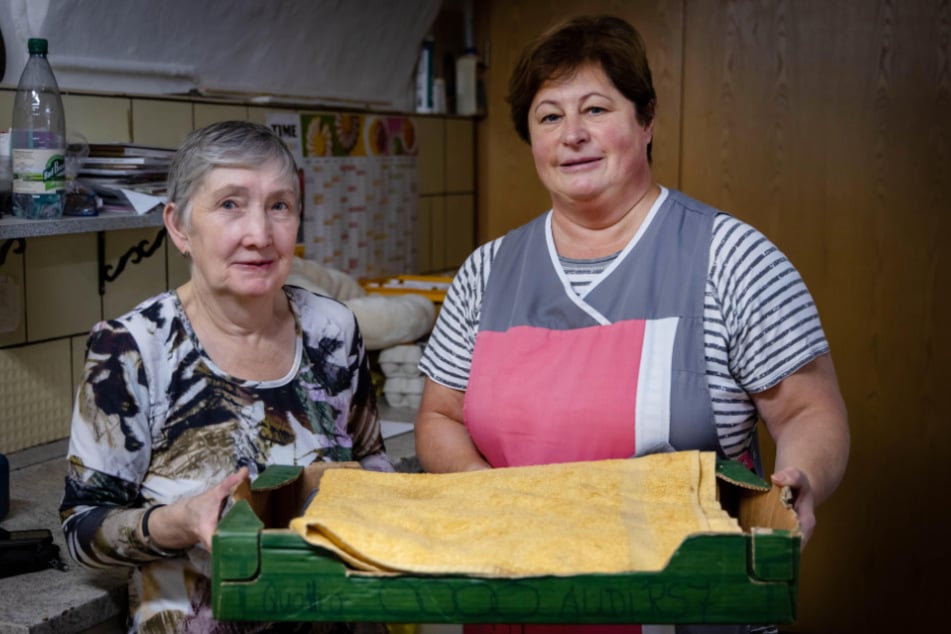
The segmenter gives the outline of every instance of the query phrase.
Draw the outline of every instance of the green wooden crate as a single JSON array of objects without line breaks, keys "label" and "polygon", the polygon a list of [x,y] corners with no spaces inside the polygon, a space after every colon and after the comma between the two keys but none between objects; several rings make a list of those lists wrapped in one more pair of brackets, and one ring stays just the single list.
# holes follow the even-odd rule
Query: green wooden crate
[{"label": "green wooden crate", "polygon": [[[423,623],[785,623],[795,621],[800,545],[793,512],[779,503],[780,492],[728,462],[718,466],[722,506],[738,518],[745,534],[700,533],[687,537],[663,571],[507,579],[441,575],[368,576],[348,569],[334,554],[306,543],[298,534],[283,528],[267,528],[245,499],[235,503],[220,521],[213,543],[213,612],[218,620],[295,621],[357,621]],[[299,467],[267,470],[255,483],[255,489],[280,492],[282,483],[294,483]]]}]

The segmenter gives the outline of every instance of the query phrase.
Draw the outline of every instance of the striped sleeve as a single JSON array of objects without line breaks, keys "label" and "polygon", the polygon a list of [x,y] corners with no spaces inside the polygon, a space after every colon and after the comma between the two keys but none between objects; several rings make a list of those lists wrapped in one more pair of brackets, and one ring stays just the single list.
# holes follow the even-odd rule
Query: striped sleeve
[{"label": "striped sleeve", "polygon": [[719,322],[709,323],[709,327],[722,329],[724,345],[720,349],[708,347],[708,354],[720,355],[724,368],[747,393],[758,393],[773,387],[807,363],[830,350],[813,299],[799,273],[785,255],[761,233],[749,225],[729,215],[721,214],[716,218],[712,243],[709,282],[713,295],[706,302],[718,304]]},{"label": "striped sleeve", "polygon": [[463,390],[467,388],[475,341],[480,319],[482,298],[491,268],[491,264],[503,239],[499,238],[477,248],[461,266],[448,290],[419,366],[420,371],[434,381],[452,389]]}]

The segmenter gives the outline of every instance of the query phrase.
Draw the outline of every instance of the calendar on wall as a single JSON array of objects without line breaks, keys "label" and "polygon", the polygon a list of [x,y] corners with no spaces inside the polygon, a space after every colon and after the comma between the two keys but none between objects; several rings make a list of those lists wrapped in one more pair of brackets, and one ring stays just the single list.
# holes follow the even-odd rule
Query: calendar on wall
[{"label": "calendar on wall", "polygon": [[384,277],[414,270],[416,261],[417,155],[416,131],[411,117],[325,112],[271,112],[266,123],[283,138],[297,158],[302,175],[304,201],[301,234],[305,258],[360,278]]}]

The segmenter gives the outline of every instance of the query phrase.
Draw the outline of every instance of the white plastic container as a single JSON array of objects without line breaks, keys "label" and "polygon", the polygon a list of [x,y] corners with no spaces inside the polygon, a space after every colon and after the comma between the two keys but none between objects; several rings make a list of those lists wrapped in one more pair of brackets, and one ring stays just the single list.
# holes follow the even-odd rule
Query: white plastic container
[{"label": "white plastic container", "polygon": [[445,114],[447,111],[447,105],[446,88],[445,79],[436,77],[434,80],[433,87],[433,112],[437,114]]},{"label": "white plastic container", "polygon": [[474,51],[470,49],[456,60],[456,114],[464,116],[471,116],[477,114],[477,80],[478,58]]}]

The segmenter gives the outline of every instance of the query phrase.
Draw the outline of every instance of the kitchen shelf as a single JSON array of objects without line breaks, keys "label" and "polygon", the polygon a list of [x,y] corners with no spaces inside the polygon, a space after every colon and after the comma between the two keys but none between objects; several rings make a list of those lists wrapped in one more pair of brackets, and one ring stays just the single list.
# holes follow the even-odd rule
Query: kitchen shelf
[{"label": "kitchen shelf", "polygon": [[97,216],[81,217],[65,217],[41,220],[30,220],[8,216],[0,217],[0,240],[8,240],[22,238],[40,237],[102,231],[157,227],[163,224],[162,214],[156,211],[140,214],[132,212],[111,212],[104,212]]},{"label": "kitchen shelf", "polygon": [[[129,262],[136,263],[153,255],[161,245],[166,235],[162,213],[154,210],[143,214],[128,212],[105,212],[97,216],[77,217],[63,217],[54,219],[30,220],[8,216],[0,218],[0,267],[4,264],[8,253],[24,254],[26,238],[43,237],[93,232],[97,233],[98,288],[101,297],[105,292],[107,283],[116,280]],[[105,231],[160,227],[154,241],[141,240],[120,257],[115,265],[105,263]]]}]

